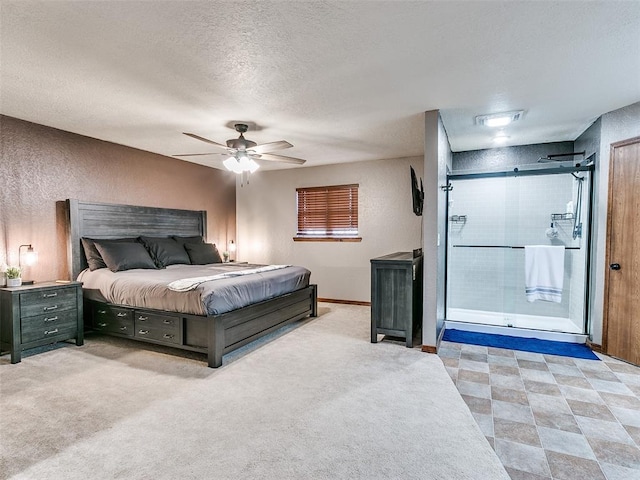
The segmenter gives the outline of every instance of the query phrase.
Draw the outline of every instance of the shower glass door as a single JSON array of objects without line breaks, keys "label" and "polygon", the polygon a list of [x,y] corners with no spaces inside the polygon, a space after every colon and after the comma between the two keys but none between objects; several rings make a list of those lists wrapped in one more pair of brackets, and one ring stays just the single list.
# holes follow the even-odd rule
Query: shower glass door
[{"label": "shower glass door", "polygon": [[[588,222],[589,212],[590,171],[555,174],[542,174],[539,170],[536,175],[496,176],[453,175],[450,180],[453,190],[449,193],[447,279],[447,320],[511,327],[584,334],[585,300],[587,278],[586,274]],[[525,245],[564,245],[563,285],[560,303],[541,301],[528,302],[525,292]]]}]

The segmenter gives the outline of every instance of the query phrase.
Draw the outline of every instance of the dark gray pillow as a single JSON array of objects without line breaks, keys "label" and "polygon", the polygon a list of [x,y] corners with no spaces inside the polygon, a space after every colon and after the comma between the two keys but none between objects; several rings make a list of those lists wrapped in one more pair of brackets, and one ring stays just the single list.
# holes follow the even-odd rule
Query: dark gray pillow
[{"label": "dark gray pillow", "polygon": [[123,271],[133,269],[157,269],[156,265],[143,245],[139,243],[103,243],[97,240],[94,244],[108,268],[114,272]]},{"label": "dark gray pillow", "polygon": [[172,238],[150,237],[144,237],[144,236],[139,238],[147,249],[157,267],[162,268],[175,264],[190,264],[190,260],[185,248]]},{"label": "dark gray pillow", "polygon": [[137,242],[137,237],[131,238],[109,239],[101,239],[81,238],[81,242],[84,250],[88,266],[91,271],[102,268],[107,268],[107,267],[95,245],[96,241],[103,244],[122,243],[133,243]]},{"label": "dark gray pillow", "polygon": [[186,243],[193,244],[200,244],[205,243],[203,237],[201,236],[174,236],[170,238],[172,238],[181,245],[188,244]]},{"label": "dark gray pillow", "polygon": [[192,265],[202,265],[216,263],[222,263],[222,259],[215,245],[216,244],[202,243],[190,244],[186,243],[184,247],[188,254]]}]

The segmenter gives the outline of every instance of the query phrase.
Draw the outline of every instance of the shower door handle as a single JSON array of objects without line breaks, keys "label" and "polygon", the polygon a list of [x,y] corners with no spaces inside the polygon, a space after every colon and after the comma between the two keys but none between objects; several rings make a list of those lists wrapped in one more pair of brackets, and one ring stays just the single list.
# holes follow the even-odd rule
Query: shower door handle
[{"label": "shower door handle", "polygon": [[612,263],[611,265],[610,263],[610,269],[613,270],[620,270],[621,268],[620,264],[616,263]]}]

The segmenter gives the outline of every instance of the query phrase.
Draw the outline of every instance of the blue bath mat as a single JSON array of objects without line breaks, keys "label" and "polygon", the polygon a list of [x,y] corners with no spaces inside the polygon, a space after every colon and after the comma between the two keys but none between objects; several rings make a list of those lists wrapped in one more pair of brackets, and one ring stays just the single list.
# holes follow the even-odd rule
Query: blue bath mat
[{"label": "blue bath mat", "polygon": [[443,340],[451,342],[477,345],[545,354],[595,360],[600,360],[586,345],[573,343],[511,336],[476,332],[472,332],[454,329],[447,329],[444,334]]}]

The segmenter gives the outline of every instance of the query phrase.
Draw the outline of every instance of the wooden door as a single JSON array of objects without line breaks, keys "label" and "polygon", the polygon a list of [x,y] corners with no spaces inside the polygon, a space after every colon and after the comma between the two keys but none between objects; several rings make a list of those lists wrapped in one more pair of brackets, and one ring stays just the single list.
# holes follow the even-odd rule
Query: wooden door
[{"label": "wooden door", "polygon": [[606,268],[605,281],[605,298],[603,332],[603,345],[605,353],[640,366],[640,136],[632,139],[612,144],[610,161]]}]

